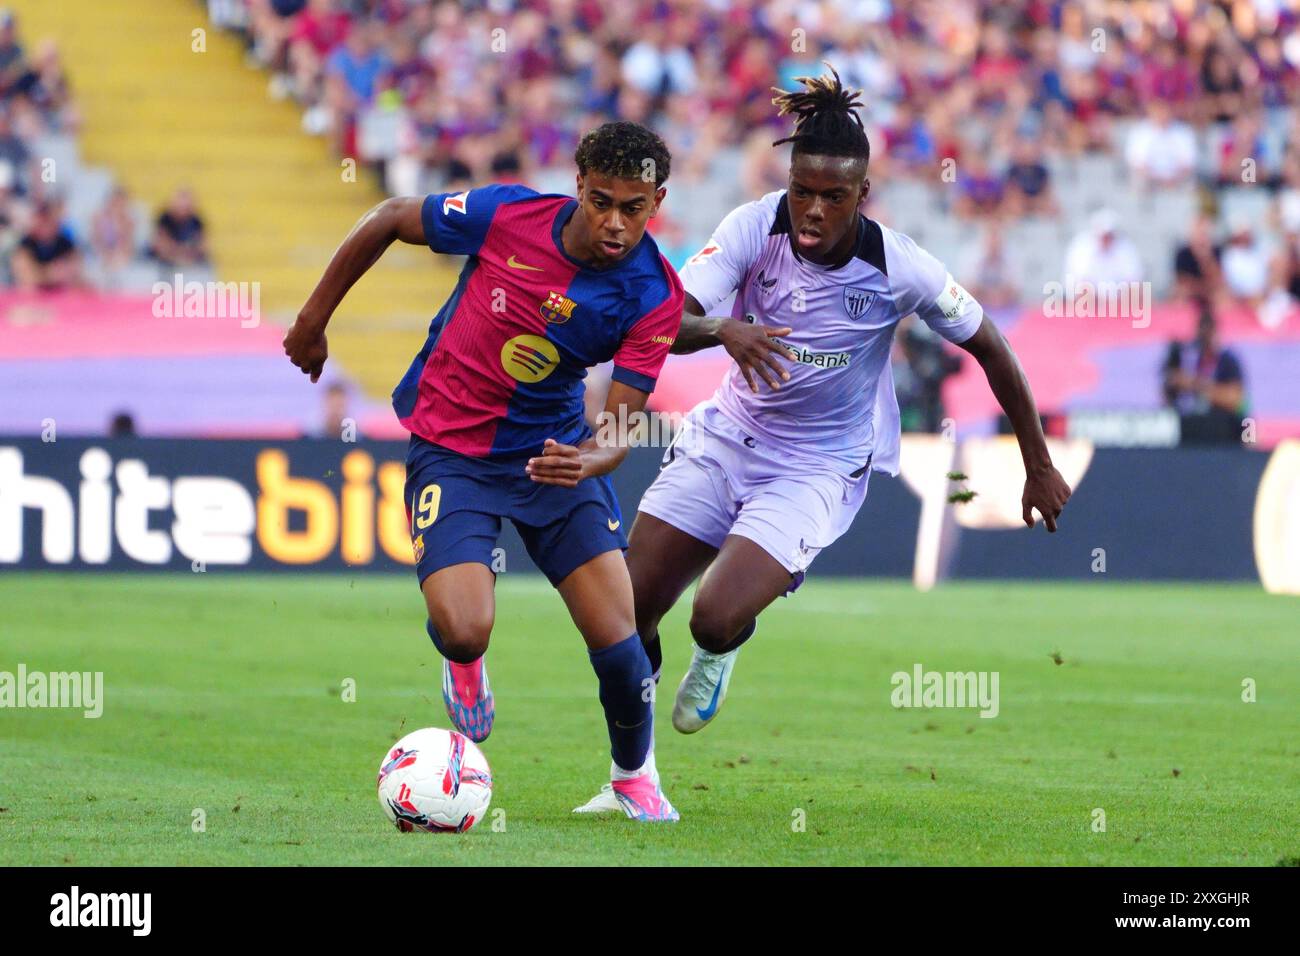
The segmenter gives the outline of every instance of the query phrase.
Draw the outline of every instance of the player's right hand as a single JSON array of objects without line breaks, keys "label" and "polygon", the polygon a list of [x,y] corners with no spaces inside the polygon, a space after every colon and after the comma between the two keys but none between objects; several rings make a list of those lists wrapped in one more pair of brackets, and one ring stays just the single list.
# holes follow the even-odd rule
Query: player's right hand
[{"label": "player's right hand", "polygon": [[319,379],[328,355],[327,339],[323,330],[317,323],[306,320],[303,316],[299,316],[284,338],[283,343],[284,350],[293,364],[305,374],[309,374],[311,382],[316,383]]},{"label": "player's right hand", "polygon": [[776,356],[781,355],[795,362],[795,354],[776,340],[792,333],[791,327],[772,328],[728,318],[720,324],[717,335],[720,341],[730,356],[735,360],[752,392],[759,392],[757,379],[764,381],[774,390],[779,390],[781,381],[788,381],[791,376]]}]

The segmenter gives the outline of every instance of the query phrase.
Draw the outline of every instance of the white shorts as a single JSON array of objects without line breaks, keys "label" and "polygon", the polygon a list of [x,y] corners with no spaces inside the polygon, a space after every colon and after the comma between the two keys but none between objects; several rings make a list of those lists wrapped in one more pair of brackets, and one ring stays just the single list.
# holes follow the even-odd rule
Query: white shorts
[{"label": "white shorts", "polygon": [[855,478],[848,467],[793,454],[787,443],[775,443],[748,434],[708,401],[691,410],[672,445],[665,452],[660,474],[641,499],[639,509],[718,549],[729,533],[753,540],[792,574],[801,578],[817,554],[847,531],[865,499],[870,471],[869,463]]}]

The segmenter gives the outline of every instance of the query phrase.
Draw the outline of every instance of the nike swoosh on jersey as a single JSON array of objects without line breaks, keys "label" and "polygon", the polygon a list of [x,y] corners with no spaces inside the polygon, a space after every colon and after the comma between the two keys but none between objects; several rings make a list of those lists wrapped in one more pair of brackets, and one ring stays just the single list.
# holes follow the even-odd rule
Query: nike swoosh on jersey
[{"label": "nike swoosh on jersey", "polygon": [[607,520],[607,525],[610,531],[615,531],[621,526],[621,521],[611,521]]},{"label": "nike swoosh on jersey", "polygon": [[531,271],[543,271],[542,267],[535,267],[518,262],[513,254],[507,259],[507,265],[512,268]]}]

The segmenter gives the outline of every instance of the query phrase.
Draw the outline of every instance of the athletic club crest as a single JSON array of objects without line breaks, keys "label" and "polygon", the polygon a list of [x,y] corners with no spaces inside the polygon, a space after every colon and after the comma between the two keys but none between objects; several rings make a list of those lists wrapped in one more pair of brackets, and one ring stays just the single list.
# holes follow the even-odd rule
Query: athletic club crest
[{"label": "athletic club crest", "polygon": [[875,292],[853,287],[845,287],[843,291],[843,299],[845,308],[850,317],[856,320],[862,316],[873,302],[876,295]]}]

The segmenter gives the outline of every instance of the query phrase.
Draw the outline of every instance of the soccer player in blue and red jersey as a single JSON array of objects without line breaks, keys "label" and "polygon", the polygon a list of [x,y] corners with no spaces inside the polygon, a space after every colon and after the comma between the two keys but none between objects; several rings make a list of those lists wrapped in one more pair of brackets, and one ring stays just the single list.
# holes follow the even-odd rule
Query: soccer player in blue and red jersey
[{"label": "soccer player in blue and red jersey", "polygon": [[584,810],[620,810],[636,820],[677,820],[660,787],[653,754],[653,696],[650,663],[637,633],[622,517],[608,474],[626,457],[626,443],[598,443],[585,422],[583,400],[585,369],[610,360],[615,364],[606,409],[614,417],[643,409],[679,327],[685,297],[680,282],[645,230],[665,197],[671,157],[659,136],[637,123],[605,123],[584,137],[577,148],[577,198],[540,194],[521,186],[492,185],[455,194],[389,199],[366,214],[340,246],[285,339],[286,354],[316,382],[327,356],[325,325],[347,291],[396,239],[467,258],[455,290],[432,321],[426,343],[393,393],[394,408],[410,433],[406,493],[417,572],[427,606],[429,635],[444,658],[443,695],[455,727],[477,742],[488,736],[495,706],[483,662],[495,616],[493,553],[504,518],[512,520],[531,556],[560,593],[588,647],[612,746],[611,783]]}]

